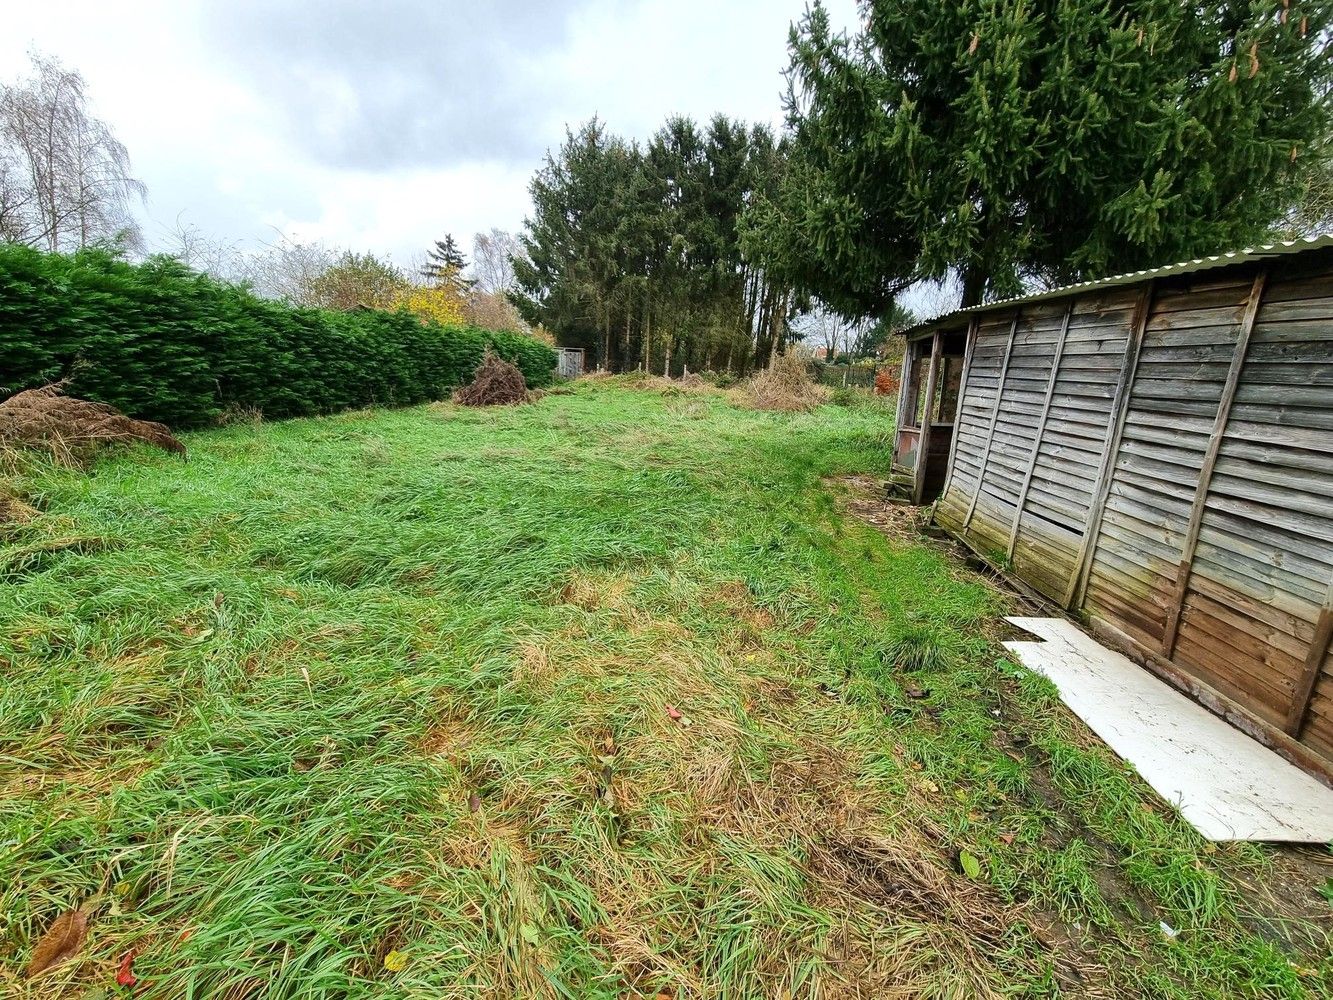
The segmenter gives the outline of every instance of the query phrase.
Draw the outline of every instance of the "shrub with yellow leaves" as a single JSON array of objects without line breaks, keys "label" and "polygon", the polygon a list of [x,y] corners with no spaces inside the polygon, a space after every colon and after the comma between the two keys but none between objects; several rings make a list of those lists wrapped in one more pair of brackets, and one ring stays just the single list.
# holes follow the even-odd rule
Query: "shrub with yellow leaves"
[{"label": "shrub with yellow leaves", "polygon": [[411,286],[400,291],[393,304],[394,308],[404,309],[425,321],[433,321],[444,326],[458,325],[464,322],[465,300],[456,287],[450,283],[431,286]]}]

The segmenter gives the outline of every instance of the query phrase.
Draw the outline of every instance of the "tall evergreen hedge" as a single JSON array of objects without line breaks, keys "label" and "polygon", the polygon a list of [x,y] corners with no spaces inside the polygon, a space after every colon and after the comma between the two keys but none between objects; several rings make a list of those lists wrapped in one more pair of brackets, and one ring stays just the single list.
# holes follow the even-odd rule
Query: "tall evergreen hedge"
[{"label": "tall evergreen hedge", "polygon": [[12,244],[0,244],[0,396],[72,375],[71,393],[112,405],[133,416],[182,428],[206,425],[230,406],[254,408],[271,418],[318,414],[364,405],[404,405],[439,398],[471,378],[487,344],[522,370],[530,387],[550,384],[555,369],[555,351],[534,339],[515,334],[421,323],[414,315],[369,310],[346,312],[291,307],[193,272],[171,259],[155,258],[135,265],[96,250],[59,256]]}]

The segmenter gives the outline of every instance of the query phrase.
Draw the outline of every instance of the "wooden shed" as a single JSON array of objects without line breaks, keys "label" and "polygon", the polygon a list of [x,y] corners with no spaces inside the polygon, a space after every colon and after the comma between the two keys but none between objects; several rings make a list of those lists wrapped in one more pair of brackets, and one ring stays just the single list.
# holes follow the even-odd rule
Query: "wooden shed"
[{"label": "wooden shed", "polygon": [[935,501],[936,522],[1031,589],[1084,618],[1095,633],[1327,780],[1333,767],[1333,238],[1325,237],[1196,260],[968,309],[908,330],[894,466],[916,503]]}]

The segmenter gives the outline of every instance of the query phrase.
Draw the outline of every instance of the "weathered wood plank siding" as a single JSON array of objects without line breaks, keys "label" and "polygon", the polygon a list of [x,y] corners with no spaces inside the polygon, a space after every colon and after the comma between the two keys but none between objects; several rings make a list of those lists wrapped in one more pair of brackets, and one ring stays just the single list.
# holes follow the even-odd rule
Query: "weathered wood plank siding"
[{"label": "weathered wood plank siding", "polygon": [[1164,663],[1231,701],[1279,745],[1296,745],[1333,764],[1333,291],[1333,249],[1322,248],[1163,278],[1079,291],[1034,302],[1002,304],[978,313],[947,488],[935,508],[938,522],[1049,598],[1081,610],[1128,638],[1146,663]]},{"label": "weathered wood plank siding", "polygon": [[976,326],[968,370],[966,374],[957,425],[954,430],[954,454],[947,491],[941,499],[937,510],[941,523],[959,533],[973,508],[972,498],[977,495],[980,469],[987,460],[988,431],[995,414],[997,391],[1003,362],[1007,354],[1012,318],[1010,314],[983,318]]}]

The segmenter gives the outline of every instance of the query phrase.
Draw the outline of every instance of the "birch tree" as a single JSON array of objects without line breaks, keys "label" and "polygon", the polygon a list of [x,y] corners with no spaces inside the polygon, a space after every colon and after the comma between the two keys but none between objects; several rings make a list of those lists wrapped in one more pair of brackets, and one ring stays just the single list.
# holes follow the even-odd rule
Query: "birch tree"
[{"label": "birch tree", "polygon": [[0,236],[57,252],[113,243],[133,250],[141,247],[141,234],[131,212],[133,203],[146,197],[143,183],[132,176],[128,151],[105,122],[91,115],[85,79],[78,72],[64,68],[57,60],[33,53],[30,76],[0,88]]}]

